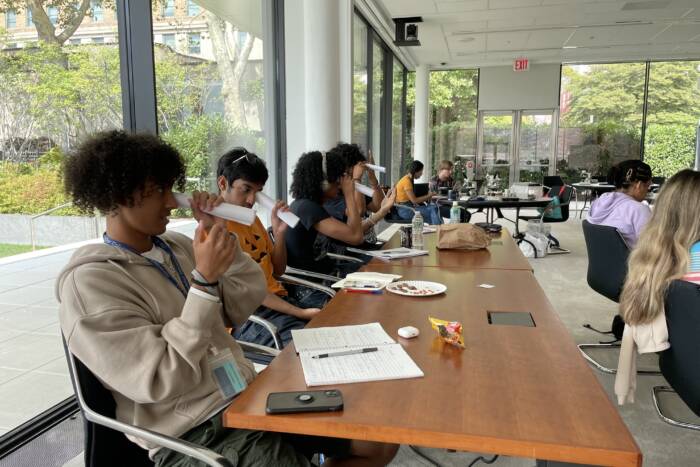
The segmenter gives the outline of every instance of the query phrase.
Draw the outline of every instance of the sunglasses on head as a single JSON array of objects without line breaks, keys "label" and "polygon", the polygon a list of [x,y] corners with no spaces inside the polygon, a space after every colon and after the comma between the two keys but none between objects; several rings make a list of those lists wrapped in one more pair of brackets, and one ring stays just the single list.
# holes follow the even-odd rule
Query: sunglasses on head
[{"label": "sunglasses on head", "polygon": [[239,147],[237,148],[232,149],[233,152],[241,152],[242,154],[241,156],[234,160],[231,164],[235,164],[244,159],[250,164],[256,163],[255,162],[256,156],[248,152],[246,148]]}]

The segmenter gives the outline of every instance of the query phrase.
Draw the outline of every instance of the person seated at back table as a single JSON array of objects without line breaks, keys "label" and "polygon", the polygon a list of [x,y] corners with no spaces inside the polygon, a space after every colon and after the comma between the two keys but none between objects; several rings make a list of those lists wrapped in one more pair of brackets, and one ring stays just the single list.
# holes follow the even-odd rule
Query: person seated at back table
[{"label": "person seated at back table", "polygon": [[[288,208],[299,217],[300,221],[294,229],[288,229],[286,240],[289,265],[293,267],[328,274],[333,273],[336,269],[335,262],[328,257],[328,239],[356,246],[362,244],[364,236],[361,218],[356,203],[354,182],[350,173],[351,168],[341,156],[333,152],[312,151],[302,155],[298,161],[293,172],[290,192],[295,199]],[[343,221],[333,218],[323,206],[326,201],[334,199],[338,196],[339,190],[342,190],[346,205],[347,221]]]},{"label": "person seated at back table", "polygon": [[648,224],[641,234],[635,248],[630,254],[628,271],[620,300],[620,313],[626,325],[623,337],[615,389],[620,403],[633,401],[634,384],[633,341],[639,343],[639,351],[645,353],[662,351],[669,347],[664,308],[665,297],[669,286],[674,280],[681,279],[700,285],[700,216],[697,211],[700,204],[700,173],[686,168],[673,176],[661,188]]},{"label": "person seated at back table", "polygon": [[397,207],[398,216],[403,219],[412,219],[414,214],[412,210],[419,211],[424,219],[425,223],[434,225],[443,223],[438,207],[433,204],[422,204],[430,201],[436,193],[432,192],[422,196],[417,197],[414,193],[414,180],[420,178],[423,172],[424,166],[422,162],[415,160],[408,165],[408,173],[400,179],[396,186],[396,204],[412,208],[408,209]]},{"label": "person seated at back table", "polygon": [[[448,160],[442,160],[438,167],[437,174],[430,180],[429,187],[429,191],[441,194],[440,189],[454,190],[456,186],[453,176],[453,172],[454,164]],[[442,218],[450,218],[452,203],[448,204],[439,204],[439,211]],[[460,210],[460,222],[466,223],[470,221],[471,213],[462,207]],[[459,196],[457,192],[457,199]]]},{"label": "person seated at back table", "polygon": [[[374,229],[375,225],[388,214],[394,203],[395,197],[393,189],[385,196],[381,188],[374,172],[366,167],[366,159],[357,144],[339,143],[330,152],[340,155],[344,159],[347,166],[351,167],[353,181],[361,183],[363,174],[367,173],[369,185],[374,190],[373,197],[366,196],[356,190],[355,195],[356,206],[361,217],[365,216],[368,211],[373,212],[362,223],[365,242],[376,243],[376,235]],[[331,216],[343,222],[347,219],[347,209],[342,189],[336,197],[324,203],[324,207]]]},{"label": "person seated at back table", "polygon": [[[277,213],[288,209],[284,201],[278,201],[272,211],[270,220],[274,239],[274,244],[258,216],[252,225],[248,226],[229,220],[226,225],[229,232],[235,233],[243,251],[247,253],[259,264],[265,275],[267,286],[267,293],[260,307],[256,310],[255,314],[273,323],[277,328],[284,345],[291,340],[291,330],[303,328],[309,320],[315,316],[328,299],[327,295],[321,293],[305,296],[305,302],[298,302],[275,277],[284,274],[287,264],[287,255],[285,238],[288,226],[278,218]],[[257,155],[250,153],[244,148],[234,148],[219,159],[217,173],[217,184],[221,195],[227,203],[250,208],[255,204],[256,193],[262,191],[268,178],[268,171],[264,162]],[[237,339],[269,346],[274,345],[274,339],[263,327],[248,320],[242,327],[236,329],[233,336]]]},{"label": "person seated at back table", "polygon": [[629,247],[633,249],[641,233],[651,217],[651,211],[648,205],[643,203],[651,185],[652,172],[650,166],[638,160],[626,160],[612,167],[608,175],[608,182],[615,185],[616,191],[603,194],[592,203],[587,220],[591,223],[615,227],[620,233]]},{"label": "person seated at back table", "polygon": [[[177,151],[154,135],[132,135],[122,131],[100,133],[86,141],[66,160],[64,174],[66,190],[77,207],[88,212],[98,209],[106,216],[107,225],[103,243],[84,246],[77,250],[59,276],[56,289],[60,304],[59,322],[69,350],[110,390],[116,403],[117,420],[208,447],[240,466],[310,466],[313,453],[326,452],[330,458],[326,465],[386,465],[396,452],[396,446],[368,442],[293,435],[223,427],[222,412],[255,376],[255,370],[225,327],[242,324],[265,296],[265,279],[259,266],[241,250],[235,235],[227,234],[224,221],[206,213],[224,200],[215,194],[194,192],[191,203],[194,218],[200,221],[193,240],[177,232],[166,232],[169,213],[177,207],[172,188],[184,189],[185,167]],[[157,467],[201,465],[187,456],[128,437],[148,452]],[[220,387],[208,362],[211,354],[226,363],[230,381]]]}]

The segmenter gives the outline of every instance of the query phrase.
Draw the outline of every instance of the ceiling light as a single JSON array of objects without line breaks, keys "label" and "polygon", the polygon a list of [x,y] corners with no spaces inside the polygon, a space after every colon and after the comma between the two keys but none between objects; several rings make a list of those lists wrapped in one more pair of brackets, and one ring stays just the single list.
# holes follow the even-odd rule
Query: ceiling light
[{"label": "ceiling light", "polygon": [[579,47],[575,46],[564,46],[561,48],[566,49],[575,49]]},{"label": "ceiling light", "polygon": [[465,37],[467,38],[460,39],[459,42],[464,43],[472,42],[476,40],[475,39],[474,37]]}]

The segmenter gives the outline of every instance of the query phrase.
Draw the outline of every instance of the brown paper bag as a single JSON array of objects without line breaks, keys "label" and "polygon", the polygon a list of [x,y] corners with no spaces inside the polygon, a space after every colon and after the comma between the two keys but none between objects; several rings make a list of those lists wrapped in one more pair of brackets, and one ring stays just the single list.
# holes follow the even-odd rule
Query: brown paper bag
[{"label": "brown paper bag", "polygon": [[439,225],[437,232],[438,237],[437,246],[438,249],[463,249],[474,250],[488,247],[491,243],[491,237],[482,229],[471,224],[464,223],[458,224],[449,224]]}]

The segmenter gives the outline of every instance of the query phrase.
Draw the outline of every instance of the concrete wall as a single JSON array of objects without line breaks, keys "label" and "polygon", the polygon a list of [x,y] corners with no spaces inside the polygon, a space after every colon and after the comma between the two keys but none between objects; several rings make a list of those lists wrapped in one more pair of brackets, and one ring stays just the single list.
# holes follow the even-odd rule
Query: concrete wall
[{"label": "concrete wall", "polygon": [[510,110],[533,109],[547,109],[558,108],[559,102],[560,64],[531,64],[530,70],[525,72],[514,72],[512,67],[484,67],[480,69],[479,82],[479,110]]},{"label": "concrete wall", "polygon": [[[34,220],[35,241],[38,246],[54,246],[91,239],[96,237],[95,217],[61,216],[44,216]],[[20,244],[31,245],[30,222],[31,216],[15,214],[0,214],[0,243]],[[99,236],[105,229],[105,217],[99,217]]]}]

